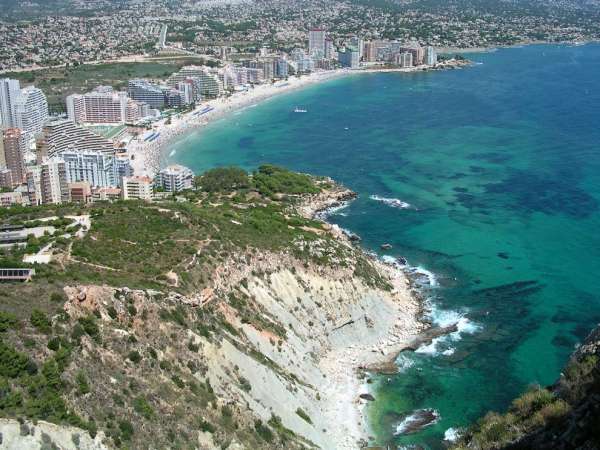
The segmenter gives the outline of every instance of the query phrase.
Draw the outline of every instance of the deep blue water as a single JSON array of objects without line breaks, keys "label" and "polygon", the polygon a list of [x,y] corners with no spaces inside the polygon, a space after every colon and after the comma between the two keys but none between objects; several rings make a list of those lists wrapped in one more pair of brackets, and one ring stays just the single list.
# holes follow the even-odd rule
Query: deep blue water
[{"label": "deep blue water", "polygon": [[[218,165],[235,164],[251,169],[266,161],[298,170],[331,176],[359,193],[358,200],[330,220],[363,236],[363,245],[378,251],[384,241],[394,246],[387,254],[405,256],[411,264],[434,272],[439,285],[429,290],[434,319],[441,324],[461,317],[461,332],[399,359],[403,372],[394,377],[377,377],[370,411],[375,443],[393,442],[438,448],[447,428],[465,426],[489,410],[501,410],[531,383],[549,384],[555,380],[573,348],[600,319],[600,44],[575,47],[538,45],[468,56],[479,64],[464,70],[411,74],[358,74],[278,97],[213,124],[175,144],[175,160],[199,171]],[[394,435],[404,417],[419,408],[434,408],[441,417],[437,423],[411,435]],[[370,199],[371,195],[400,199],[413,207],[401,209]],[[296,105],[308,109],[306,115],[291,112]]]}]

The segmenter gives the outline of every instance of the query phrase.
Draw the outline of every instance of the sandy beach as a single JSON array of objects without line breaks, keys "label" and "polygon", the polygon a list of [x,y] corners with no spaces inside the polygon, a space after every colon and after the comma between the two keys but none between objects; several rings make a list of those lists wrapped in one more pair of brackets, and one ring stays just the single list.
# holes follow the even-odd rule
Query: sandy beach
[{"label": "sandy beach", "polygon": [[153,177],[170,155],[169,145],[181,137],[229,114],[239,110],[259,103],[274,96],[290,92],[318,83],[344,76],[388,72],[408,73],[459,67],[465,63],[455,62],[440,63],[436,67],[418,66],[408,68],[370,67],[352,70],[346,69],[340,69],[328,71],[319,71],[298,77],[293,75],[288,79],[269,84],[258,85],[245,91],[237,92],[227,97],[222,97],[202,103],[193,111],[171,117],[171,123],[164,118],[153,124],[152,132],[160,133],[159,137],[151,142],[145,142],[142,135],[130,142],[127,147],[127,154],[131,159],[135,175],[146,175]]}]

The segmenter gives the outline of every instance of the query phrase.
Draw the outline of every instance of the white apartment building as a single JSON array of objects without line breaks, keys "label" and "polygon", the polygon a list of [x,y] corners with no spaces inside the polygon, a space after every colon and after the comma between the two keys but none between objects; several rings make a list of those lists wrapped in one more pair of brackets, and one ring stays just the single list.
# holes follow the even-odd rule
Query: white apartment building
[{"label": "white apartment building", "polygon": [[152,199],[152,180],[148,177],[131,176],[133,177],[124,177],[122,181],[122,196],[124,200],[133,199],[137,199],[149,201]]},{"label": "white apartment building", "polygon": [[164,188],[167,192],[178,192],[185,189],[189,189],[193,186],[194,174],[192,170],[182,165],[171,165],[159,171],[155,180],[155,186]]},{"label": "white apartment building", "polygon": [[114,92],[111,87],[103,87],[101,86],[91,92],[84,94],[75,94],[69,95],[66,99],[67,111],[69,119],[76,123],[110,124],[133,123],[148,115],[148,106],[130,99],[126,92]]}]

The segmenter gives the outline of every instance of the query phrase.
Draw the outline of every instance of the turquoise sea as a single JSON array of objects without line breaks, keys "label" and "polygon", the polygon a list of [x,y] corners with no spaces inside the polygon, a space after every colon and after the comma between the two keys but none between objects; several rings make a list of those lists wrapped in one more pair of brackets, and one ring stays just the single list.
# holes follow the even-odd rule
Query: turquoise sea
[{"label": "turquoise sea", "polygon": [[[215,123],[175,144],[173,160],[199,171],[215,166],[233,164],[251,169],[266,161],[294,169],[333,177],[359,193],[359,199],[329,219],[362,236],[364,245],[384,255],[379,246],[385,242],[394,245],[387,255],[406,257],[410,265],[430,271],[435,278],[425,286],[434,323],[445,324],[459,320],[459,331],[398,359],[401,374],[377,378],[373,384],[375,400],[368,408],[375,443],[419,444],[425,448],[441,448],[447,429],[469,425],[488,410],[502,410],[531,383],[552,384],[574,348],[600,320],[600,44],[580,46],[538,45],[469,55],[477,64],[468,69],[414,74],[361,74],[348,76],[271,99]],[[433,408],[439,416],[438,422],[412,434],[403,434],[408,417],[417,409]],[[411,206],[402,208],[371,197],[402,200]],[[293,113],[294,106],[308,109],[307,113]]]}]

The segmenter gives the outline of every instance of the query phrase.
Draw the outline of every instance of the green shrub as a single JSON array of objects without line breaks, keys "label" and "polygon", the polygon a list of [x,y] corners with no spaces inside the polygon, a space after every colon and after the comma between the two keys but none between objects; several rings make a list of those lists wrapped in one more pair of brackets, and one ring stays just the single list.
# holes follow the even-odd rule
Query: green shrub
[{"label": "green shrub", "polygon": [[260,420],[256,420],[254,424],[254,428],[258,436],[262,438],[264,440],[268,442],[274,441],[273,440],[274,436],[271,430],[267,426],[263,425],[262,421]]},{"label": "green shrub", "polygon": [[134,434],[134,430],[133,426],[130,422],[125,420],[121,420],[120,422],[119,420],[119,429],[121,433],[121,439],[125,441],[129,441],[133,435]]},{"label": "green shrub", "polygon": [[16,316],[10,313],[2,311],[0,311],[0,332],[4,332],[11,328],[14,328],[18,322]]},{"label": "green shrub", "polygon": [[310,417],[305,411],[300,408],[297,408],[296,413],[297,415],[307,422],[307,423],[312,424],[312,421]]},{"label": "green shrub", "polygon": [[31,314],[30,319],[30,323],[39,331],[46,334],[50,333],[51,329],[51,323],[50,321],[43,312],[37,309],[34,309]]},{"label": "green shrub", "polygon": [[136,364],[140,362],[142,359],[142,358],[138,351],[134,350],[132,351],[130,351],[128,355],[128,359],[132,361],[132,362]]},{"label": "green shrub", "polygon": [[77,388],[77,393],[80,395],[84,395],[90,392],[90,387],[84,372],[83,371],[79,371],[76,376]]},{"label": "green shrub", "polygon": [[141,415],[147,419],[152,419],[154,415],[154,411],[151,406],[145,398],[141,396],[135,398],[133,403],[134,409],[137,413]]}]

